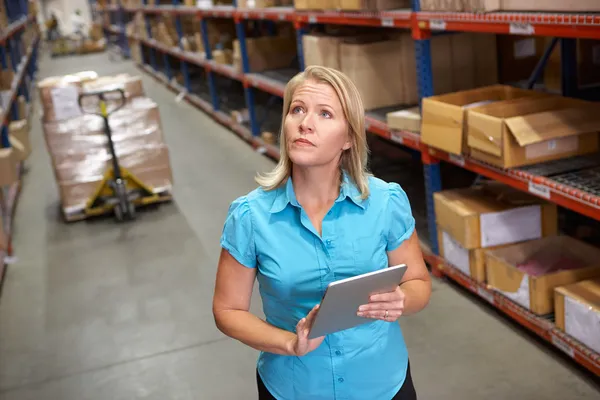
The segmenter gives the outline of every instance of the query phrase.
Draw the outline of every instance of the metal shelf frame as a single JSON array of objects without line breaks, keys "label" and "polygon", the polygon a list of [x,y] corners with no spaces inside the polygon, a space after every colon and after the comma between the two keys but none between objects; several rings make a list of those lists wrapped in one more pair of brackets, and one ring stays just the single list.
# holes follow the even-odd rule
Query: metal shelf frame
[{"label": "metal shelf frame", "polygon": [[[171,89],[233,131],[259,151],[275,159],[279,157],[279,148],[264,143],[259,137],[260,131],[255,111],[254,90],[259,90],[282,98],[285,83],[267,77],[263,74],[250,72],[245,43],[244,20],[286,21],[292,23],[296,29],[298,49],[298,70],[304,70],[302,38],[311,24],[330,24],[385,27],[410,30],[415,41],[416,73],[420,100],[433,94],[430,39],[433,34],[444,31],[550,36],[561,38],[562,70],[574,72],[575,38],[600,39],[600,14],[498,13],[474,14],[468,13],[420,12],[419,0],[412,0],[412,10],[381,12],[340,12],[296,11],[288,6],[263,9],[238,9],[233,6],[220,6],[207,9],[179,6],[179,0],[173,0],[173,6],[126,8],[118,6],[107,7],[100,12],[144,12],[146,19],[146,29],[150,38],[151,34],[148,20],[153,15],[169,13],[175,15],[178,34],[181,40],[179,16],[192,15],[198,19],[204,40],[205,57],[183,51],[181,47],[168,48],[152,39],[134,38],[149,50],[149,58],[139,67],[165,84]],[[366,115],[366,130],[410,149],[420,152],[424,170],[430,248],[424,249],[427,261],[432,265],[432,272],[437,276],[446,276],[485,299],[513,319],[572,356],[574,360],[600,376],[600,356],[582,346],[547,322],[534,316],[503,297],[472,281],[439,258],[433,199],[433,194],[442,189],[440,163],[448,162],[540,197],[581,214],[600,221],[600,194],[588,190],[568,174],[545,175],[531,168],[503,170],[466,157],[458,157],[429,147],[420,142],[420,135],[411,132],[391,130],[386,123]],[[234,20],[242,56],[242,71],[213,62],[208,39],[207,18],[226,18]],[[250,129],[241,126],[219,110],[219,102],[214,73],[239,81],[243,84],[250,121]],[[210,89],[212,105],[189,92],[189,64],[204,68]],[[174,83],[169,70],[159,71],[155,60],[157,55],[180,59],[185,86]],[[563,79],[563,94],[576,97],[580,94],[574,85],[578,79]],[[558,161],[547,168],[568,171],[578,164],[578,159]],[[105,27],[114,32],[125,32],[125,24]],[[532,75],[532,80],[542,71],[545,64],[542,60]],[[600,167],[600,161],[590,166]]]},{"label": "metal shelf frame", "polygon": [[[3,72],[11,69],[13,73],[13,80],[7,95],[3,96],[2,112],[0,110],[0,144],[2,148],[10,148],[8,126],[10,121],[18,119],[18,109],[15,105],[18,96],[24,96],[31,108],[32,85],[37,71],[37,64],[39,36],[33,38],[27,49],[23,47],[22,37],[24,30],[36,23],[36,16],[28,14],[27,1],[6,1],[6,10],[10,25],[0,33],[0,68]],[[6,270],[6,259],[12,255],[12,227],[14,214],[21,187],[20,179],[13,184],[0,188],[4,202],[0,208],[3,215],[3,229],[8,239],[7,249],[0,252],[0,294]],[[23,165],[21,163],[18,168],[21,175]],[[10,55],[10,65],[7,61],[7,55]]]}]

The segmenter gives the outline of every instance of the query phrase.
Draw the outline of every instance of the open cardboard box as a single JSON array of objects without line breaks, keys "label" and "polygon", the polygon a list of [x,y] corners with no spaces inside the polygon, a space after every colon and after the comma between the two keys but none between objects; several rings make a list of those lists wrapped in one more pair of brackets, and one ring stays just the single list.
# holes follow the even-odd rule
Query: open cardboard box
[{"label": "open cardboard box", "polygon": [[466,137],[467,115],[467,110],[491,102],[496,102],[526,97],[544,97],[543,93],[501,85],[494,85],[486,87],[424,98],[422,104],[422,116],[421,141],[429,146],[440,149],[452,154],[468,154]]},{"label": "open cardboard box", "polygon": [[464,248],[468,250],[498,246],[549,236],[556,235],[557,231],[557,209],[555,205],[533,196],[516,190],[506,185],[496,182],[487,182],[476,187],[447,190],[434,193],[434,205],[437,224],[446,231]]},{"label": "open cardboard box", "polygon": [[595,103],[551,95],[541,98],[522,98],[510,101],[500,102],[484,105],[468,111],[467,133],[469,150],[472,157],[502,168],[508,168],[522,166],[594,152],[598,151],[598,133],[600,129],[600,114]]},{"label": "open cardboard box", "polygon": [[[600,249],[594,247],[567,236],[553,236],[545,238],[514,244],[501,249],[487,250],[485,255],[487,282],[489,286],[524,307],[539,315],[548,314],[554,312],[554,288],[600,276]],[[551,271],[534,276],[529,275],[517,266],[539,259],[539,263],[561,260],[561,264],[572,262],[579,267],[568,269]]]},{"label": "open cardboard box", "polygon": [[557,327],[600,354],[600,277],[592,280],[587,280],[564,286],[555,288],[555,323]]},{"label": "open cardboard box", "polygon": [[[466,275],[478,282],[482,283],[486,281],[485,256],[486,249],[482,248],[476,249],[466,249],[459,244],[451,235],[438,226],[438,241],[439,253],[442,258]],[[506,246],[498,246],[489,248],[492,249],[501,248]]]}]

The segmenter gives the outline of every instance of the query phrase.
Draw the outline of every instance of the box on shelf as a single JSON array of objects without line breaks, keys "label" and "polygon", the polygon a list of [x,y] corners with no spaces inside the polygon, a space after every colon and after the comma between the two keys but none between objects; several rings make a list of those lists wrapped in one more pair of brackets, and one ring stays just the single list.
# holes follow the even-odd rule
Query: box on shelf
[{"label": "box on shelf", "polygon": [[464,11],[482,12],[499,11],[527,11],[550,12],[589,12],[600,11],[600,3],[596,0],[578,0],[574,1],[556,0],[463,0],[465,7]]},{"label": "box on shelf", "polygon": [[390,129],[410,131],[411,132],[420,132],[421,126],[421,116],[419,107],[415,107],[407,109],[391,112],[386,115],[387,119],[387,123]]},{"label": "box on shelf", "polygon": [[499,74],[500,82],[505,83],[515,83],[521,81],[527,81],[543,54],[546,46],[544,37],[509,35],[497,35],[497,49],[499,56],[498,64],[499,66]]},{"label": "box on shelf", "polygon": [[502,101],[473,108],[468,111],[467,132],[469,151],[471,157],[502,168],[509,168],[534,164],[584,154],[593,153],[598,150],[598,132],[600,132],[600,116],[596,103],[557,96],[547,96],[535,98],[524,98],[507,101]]},{"label": "box on shelf", "polygon": [[19,147],[19,160],[25,160],[31,154],[32,148],[30,138],[30,130],[28,121],[25,119],[16,121],[12,121],[9,125],[9,139],[15,138],[18,143],[16,147]]},{"label": "box on shelf", "polygon": [[557,327],[594,351],[600,354],[600,278],[582,281],[566,286],[556,287],[554,292],[555,306],[555,323]]},{"label": "box on shelf", "polygon": [[13,148],[0,148],[0,186],[9,185],[14,183],[18,181],[19,177],[18,168],[18,155]]},{"label": "box on shelf", "polygon": [[567,236],[551,236],[545,238],[514,244],[501,249],[489,250],[485,251],[487,282],[490,287],[509,298],[518,304],[538,315],[545,315],[554,312],[554,288],[600,276],[600,249]]},{"label": "box on shelf", "polygon": [[434,193],[434,203],[436,223],[464,248],[469,250],[474,249],[494,247],[553,235],[557,234],[557,206],[533,196],[496,182],[486,182],[478,186],[458,189],[446,190]]},{"label": "box on shelf", "polygon": [[[284,36],[264,36],[266,37],[246,38],[246,46],[249,64],[251,72],[261,72],[266,70],[292,67],[293,62],[297,55],[295,38]],[[235,39],[233,49],[233,62],[235,67],[238,71],[242,71],[241,50],[239,40]]]},{"label": "box on shelf", "polygon": [[[582,39],[577,39],[577,75],[579,87],[598,85],[600,82],[600,40]],[[561,72],[561,61],[560,40],[553,51],[548,61],[544,70],[544,85],[546,89],[560,93],[562,91]]]},{"label": "box on shelf", "polygon": [[294,0],[294,8],[301,10],[328,10],[337,9],[338,0]]},{"label": "box on shelf", "polygon": [[361,10],[378,11],[402,9],[410,9],[411,5],[410,0],[337,0],[336,8],[345,11],[356,11]]},{"label": "box on shelf", "polygon": [[[439,255],[445,260],[466,275],[478,282],[484,283],[486,280],[485,259],[484,254],[487,249],[483,248],[471,249],[466,249],[448,233],[442,227],[438,226],[438,239]],[[501,248],[505,246],[496,246],[488,248],[491,249]]]},{"label": "box on shelf", "polygon": [[277,6],[282,5],[280,0],[237,0],[237,8],[244,9],[257,9],[273,7]]},{"label": "box on shelf", "polygon": [[488,103],[525,97],[543,97],[542,93],[530,90],[525,90],[503,85],[493,85],[487,87],[424,98],[422,104],[422,119],[421,138],[422,142],[432,147],[440,149],[452,154],[468,154],[467,139],[468,110]]}]

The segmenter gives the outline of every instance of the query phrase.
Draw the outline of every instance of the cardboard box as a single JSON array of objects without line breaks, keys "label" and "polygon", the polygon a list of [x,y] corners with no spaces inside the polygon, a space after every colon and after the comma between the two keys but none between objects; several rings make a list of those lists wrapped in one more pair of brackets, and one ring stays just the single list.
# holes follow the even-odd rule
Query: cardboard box
[{"label": "cardboard box", "polygon": [[421,120],[420,109],[417,107],[413,107],[408,109],[396,111],[387,114],[387,123],[390,129],[410,131],[413,132],[420,132],[421,126]]},{"label": "cardboard box", "polygon": [[590,280],[586,280],[569,285],[555,288],[555,323],[557,327],[594,351],[600,354],[600,278]]},{"label": "cardboard box", "polygon": [[19,147],[19,160],[24,160],[28,158],[31,153],[32,149],[30,138],[30,130],[29,125],[27,120],[23,119],[23,120],[14,121],[9,124],[9,139],[13,138],[17,140],[18,144],[23,147]]},{"label": "cardboard box", "polygon": [[494,247],[557,234],[557,206],[523,192],[518,191],[500,183],[490,182],[476,187],[448,190],[434,193],[434,205],[437,225],[447,232],[464,248],[469,250],[474,249]]},{"label": "cardboard box", "polygon": [[9,185],[14,183],[18,181],[19,177],[18,168],[18,154],[11,148],[0,148],[0,186]]},{"label": "cardboard box", "polygon": [[402,74],[403,57],[401,40],[388,40],[366,43],[354,42],[344,42],[341,46],[341,64],[342,70],[357,86],[363,100],[364,108],[368,110],[395,105],[403,103],[404,95],[404,84],[402,79],[392,79],[392,77]]},{"label": "cardboard box", "polygon": [[379,11],[386,10],[409,9],[411,8],[410,0],[337,0],[337,8],[341,10],[360,10]]},{"label": "cardboard box", "polygon": [[485,251],[487,282],[490,287],[514,301],[518,304],[538,315],[548,314],[554,312],[554,288],[600,276],[600,249],[594,247],[567,236],[552,236],[536,240],[519,243],[499,249]]},{"label": "cardboard box", "polygon": [[[486,281],[485,254],[486,249],[466,249],[447,232],[443,230],[443,228],[438,226],[438,243],[439,253],[442,258],[462,272],[476,281],[482,283]],[[489,249],[495,249],[504,247],[506,246],[496,246]]]},{"label": "cardboard box", "polygon": [[[249,64],[251,72],[261,72],[266,70],[292,67],[293,62],[297,55],[295,38],[291,37],[277,36],[264,36],[266,37],[246,38],[246,46]],[[236,39],[233,45],[233,59],[234,65],[240,72],[242,70],[240,42]]]},{"label": "cardboard box", "polygon": [[511,83],[528,80],[532,72],[536,66],[545,49],[545,38],[532,36],[506,35],[497,35],[497,51],[499,55],[499,68],[500,82],[505,83]]},{"label": "cardboard box", "polygon": [[341,71],[340,46],[345,37],[314,34],[310,34],[308,35],[303,35],[302,39],[303,43],[304,59],[305,66],[317,65],[332,68]]},{"label": "cardboard box", "polygon": [[600,3],[596,0],[463,0],[464,11],[482,12],[483,11],[531,11],[546,12],[587,12],[600,11]]},{"label": "cardboard box", "polygon": [[493,86],[424,98],[422,104],[422,118],[421,141],[429,146],[443,150],[449,153],[460,155],[468,153],[466,130],[468,120],[467,111],[486,102],[494,102],[524,97],[541,97],[545,95],[538,92],[520,89],[502,85],[493,85]]},{"label": "cardboard box", "polygon": [[502,168],[509,168],[534,164],[584,154],[593,153],[598,150],[598,133],[600,129],[600,114],[595,103],[572,99],[559,96],[547,96],[538,98],[525,98],[508,101],[502,101],[477,107],[468,111],[467,132],[469,150],[471,157]]},{"label": "cardboard box", "polygon": [[328,10],[337,9],[338,4],[338,0],[294,0],[294,8],[301,10]]},{"label": "cardboard box", "polygon": [[[577,75],[579,87],[594,86],[600,84],[600,41],[588,39],[577,39]],[[562,87],[561,48],[560,40],[555,47],[548,61],[544,70],[544,85],[547,90],[553,91],[561,93]],[[547,37],[547,42],[551,39]]]}]

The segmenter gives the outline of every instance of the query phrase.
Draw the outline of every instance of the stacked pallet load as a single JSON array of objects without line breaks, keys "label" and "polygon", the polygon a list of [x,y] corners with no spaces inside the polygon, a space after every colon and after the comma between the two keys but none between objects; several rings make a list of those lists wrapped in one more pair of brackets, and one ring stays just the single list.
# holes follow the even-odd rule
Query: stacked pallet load
[{"label": "stacked pallet load", "polygon": [[[107,146],[108,142],[102,117],[88,113],[88,109],[98,113],[97,100],[86,98],[81,108],[78,103],[79,95],[83,93],[121,88],[125,93],[126,101],[123,107],[110,114],[109,123],[119,163],[156,193],[171,193],[173,180],[168,149],[164,139],[158,105],[145,95],[141,78],[124,74],[113,76],[99,77],[95,72],[84,72],[78,74],[47,78],[38,84],[43,110],[43,130],[60,196],[61,208],[66,220],[75,220],[84,218],[83,212],[88,202],[96,193],[106,172],[112,165],[112,156]],[[120,101],[111,98],[108,103],[109,112],[115,109]]]}]

